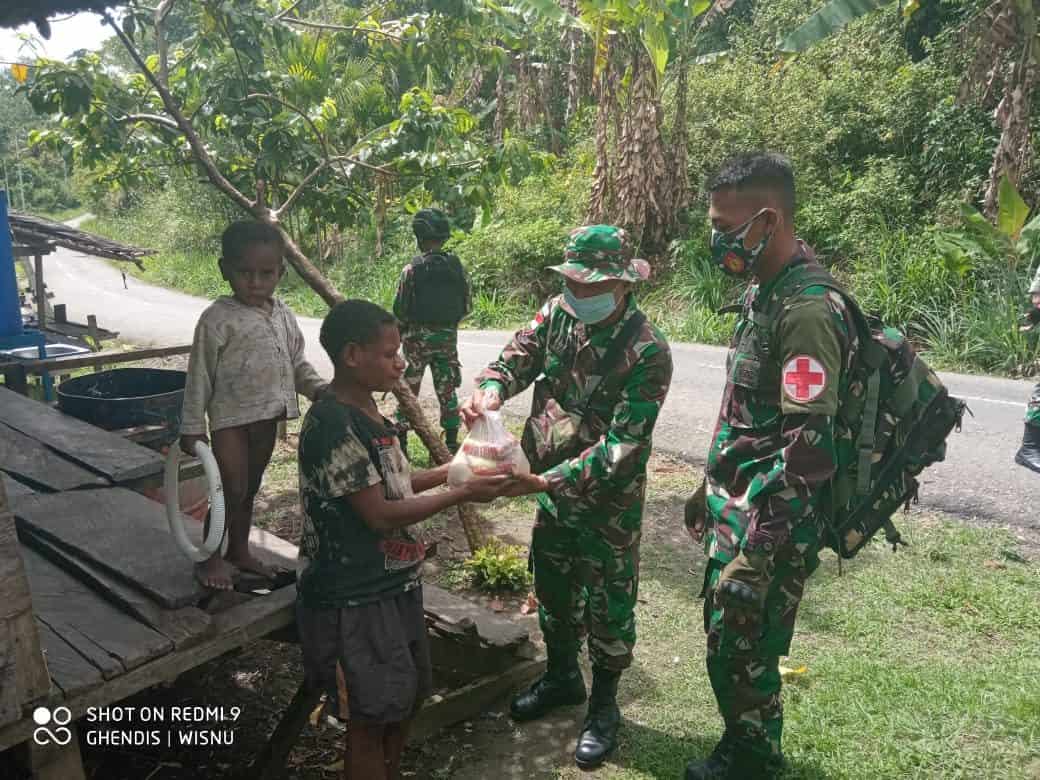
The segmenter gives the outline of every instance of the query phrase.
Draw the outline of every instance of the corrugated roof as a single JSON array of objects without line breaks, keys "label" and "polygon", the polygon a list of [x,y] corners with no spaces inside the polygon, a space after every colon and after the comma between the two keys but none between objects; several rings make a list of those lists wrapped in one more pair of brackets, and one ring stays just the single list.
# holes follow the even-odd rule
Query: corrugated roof
[{"label": "corrugated roof", "polygon": [[65,224],[26,214],[10,211],[8,216],[12,233],[16,243],[29,245],[52,244],[93,256],[134,263],[140,267],[140,258],[155,253],[154,250],[134,247],[83,231]]}]

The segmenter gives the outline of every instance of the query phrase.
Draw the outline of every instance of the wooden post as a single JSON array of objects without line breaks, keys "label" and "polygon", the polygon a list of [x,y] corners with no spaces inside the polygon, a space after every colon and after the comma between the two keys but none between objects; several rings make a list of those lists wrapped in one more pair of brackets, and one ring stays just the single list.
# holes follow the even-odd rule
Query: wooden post
[{"label": "wooden post", "polygon": [[8,508],[6,493],[0,481],[0,726],[19,720],[30,705],[48,695],[50,688],[50,678],[40,643],[32,608],[31,595],[22,560],[13,517]]},{"label": "wooden post", "polygon": [[43,256],[40,252],[34,255],[35,281],[35,291],[37,306],[38,329],[43,330],[46,325],[47,314],[46,309],[47,297],[44,283],[43,262]]},{"label": "wooden post", "polygon": [[[87,316],[88,330],[88,336],[90,340],[90,346],[92,351],[97,352],[101,351],[101,345],[98,331],[97,316],[92,314]],[[93,363],[93,372],[96,373],[102,370],[102,363]]]},{"label": "wooden post", "polygon": [[292,748],[307,722],[309,715],[317,705],[323,692],[318,689],[309,688],[305,681],[298,689],[291,702],[271,736],[253,763],[242,776],[243,780],[250,778],[257,780],[274,780],[285,776],[285,762]]},{"label": "wooden post", "polygon": [[28,743],[30,777],[34,780],[85,780],[77,728],[75,722],[66,726],[70,734],[70,741],[65,745],[56,744],[38,745],[30,739]]}]

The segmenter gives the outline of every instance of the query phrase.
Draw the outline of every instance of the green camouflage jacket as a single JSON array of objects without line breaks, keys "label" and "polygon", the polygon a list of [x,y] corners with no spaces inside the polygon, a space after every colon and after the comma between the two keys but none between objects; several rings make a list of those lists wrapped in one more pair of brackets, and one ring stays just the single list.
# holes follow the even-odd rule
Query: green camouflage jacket
[{"label": "green camouflage jacket", "polygon": [[814,285],[795,295],[799,277],[809,265],[807,256],[796,259],[765,287],[752,284],[743,296],[741,313],[727,359],[727,381],[707,463],[707,554],[725,564],[743,549],[771,554],[783,543],[814,542],[819,532],[816,508],[820,490],[835,472],[834,416],[845,393],[858,342],[855,323],[841,295],[825,287]]},{"label": "green camouflage jacket", "polygon": [[[583,449],[580,454],[555,466],[544,474],[550,485],[549,495],[538,496],[541,506],[564,522],[569,520],[601,526],[608,541],[621,547],[638,538],[646,483],[646,465],[651,451],[653,430],[670,384],[673,362],[664,336],[646,321],[612,373],[619,385],[610,392],[597,393],[579,429]],[[549,300],[527,327],[517,332],[497,360],[480,374],[477,381],[482,388],[496,386],[503,400],[518,394],[537,379],[531,416],[537,417],[554,404],[569,412],[580,412],[602,378],[594,374],[609,344],[620,335],[628,319],[639,310],[631,295],[623,318],[605,329],[585,325],[564,308],[562,295]]]}]

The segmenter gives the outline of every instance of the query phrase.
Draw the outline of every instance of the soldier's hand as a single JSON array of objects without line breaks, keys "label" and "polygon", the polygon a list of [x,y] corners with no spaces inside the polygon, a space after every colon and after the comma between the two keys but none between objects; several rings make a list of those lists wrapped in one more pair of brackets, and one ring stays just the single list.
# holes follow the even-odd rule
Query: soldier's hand
[{"label": "soldier's hand", "polygon": [[687,531],[695,543],[700,544],[703,540],[706,523],[706,481],[702,481],[700,487],[686,501],[684,509],[684,524]]},{"label": "soldier's hand", "polygon": [[468,400],[464,402],[459,409],[467,428],[471,428],[474,422],[486,411],[494,411],[500,409],[502,403],[501,398],[495,389],[487,389],[477,388]]},{"label": "soldier's hand", "polygon": [[544,492],[548,491],[548,482],[540,475],[531,474],[522,476],[518,475],[509,478],[509,481],[502,491],[501,495],[505,497],[517,497]]},{"label": "soldier's hand", "polygon": [[724,608],[728,606],[747,609],[763,609],[771,577],[771,560],[757,556],[749,556],[742,552],[724,568],[716,587],[716,601]]}]

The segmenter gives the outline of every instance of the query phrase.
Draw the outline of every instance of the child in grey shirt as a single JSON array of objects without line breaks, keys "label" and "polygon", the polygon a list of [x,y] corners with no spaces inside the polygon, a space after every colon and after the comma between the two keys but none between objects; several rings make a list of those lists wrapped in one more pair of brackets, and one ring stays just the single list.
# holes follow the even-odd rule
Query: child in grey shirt
[{"label": "child in grey shirt", "polygon": [[237,569],[269,577],[273,574],[251,554],[248,543],[254,501],[272,454],[279,420],[299,418],[298,392],[313,400],[327,385],[304,357],[304,339],[293,313],[273,293],[284,272],[284,242],[276,228],[259,222],[243,221],[232,224],[222,235],[221,273],[232,289],[233,295],[219,297],[201,316],[196,327],[188,369],[180,433],[182,450],[193,455],[196,441],[206,441],[207,417],[214,455],[220,468],[226,507],[228,543],[225,559],[218,553],[196,567],[196,576],[207,588],[230,589]]}]

